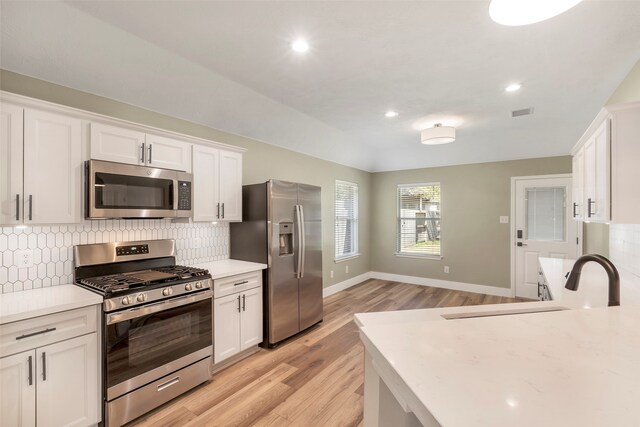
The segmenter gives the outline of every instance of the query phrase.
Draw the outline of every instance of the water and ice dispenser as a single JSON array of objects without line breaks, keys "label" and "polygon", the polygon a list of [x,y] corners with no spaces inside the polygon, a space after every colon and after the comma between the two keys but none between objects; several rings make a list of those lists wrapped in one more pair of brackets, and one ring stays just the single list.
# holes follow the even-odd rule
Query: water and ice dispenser
[{"label": "water and ice dispenser", "polygon": [[289,255],[293,254],[293,222],[279,222],[279,255]]}]

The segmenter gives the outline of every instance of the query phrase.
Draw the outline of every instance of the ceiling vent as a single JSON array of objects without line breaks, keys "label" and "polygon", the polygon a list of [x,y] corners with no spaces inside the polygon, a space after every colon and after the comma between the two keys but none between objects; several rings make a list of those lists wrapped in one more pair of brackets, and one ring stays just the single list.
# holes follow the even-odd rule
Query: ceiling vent
[{"label": "ceiling vent", "polygon": [[512,118],[529,115],[533,114],[534,109],[532,107],[529,108],[517,110],[514,110],[511,112]]}]

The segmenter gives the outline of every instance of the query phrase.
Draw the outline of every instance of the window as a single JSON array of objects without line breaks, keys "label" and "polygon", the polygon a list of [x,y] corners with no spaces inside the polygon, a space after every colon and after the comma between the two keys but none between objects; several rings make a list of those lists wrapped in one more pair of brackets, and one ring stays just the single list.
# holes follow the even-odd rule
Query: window
[{"label": "window", "polygon": [[397,250],[398,255],[433,257],[440,258],[441,254],[441,190],[440,183],[428,183],[426,184],[407,184],[398,186],[398,219]]},{"label": "window", "polygon": [[341,181],[336,181],[335,200],[335,260],[338,260],[351,257],[358,255],[358,188],[357,184]]}]

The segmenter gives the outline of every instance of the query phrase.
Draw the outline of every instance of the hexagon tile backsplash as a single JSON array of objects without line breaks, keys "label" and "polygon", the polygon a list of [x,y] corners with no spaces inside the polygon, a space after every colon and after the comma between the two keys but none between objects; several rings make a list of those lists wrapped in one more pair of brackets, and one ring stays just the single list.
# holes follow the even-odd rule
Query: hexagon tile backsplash
[{"label": "hexagon tile backsplash", "polygon": [[[12,227],[0,227],[0,292],[5,293],[69,283],[73,283],[73,246],[79,244],[162,239],[176,239],[177,263],[188,265],[229,258],[229,226],[226,222],[222,224],[202,223],[177,223],[161,219],[157,220],[113,220],[85,221],[81,224],[48,226],[37,226],[24,228]],[[33,257],[33,266],[28,268],[19,268],[13,263],[16,251],[30,250]]]}]

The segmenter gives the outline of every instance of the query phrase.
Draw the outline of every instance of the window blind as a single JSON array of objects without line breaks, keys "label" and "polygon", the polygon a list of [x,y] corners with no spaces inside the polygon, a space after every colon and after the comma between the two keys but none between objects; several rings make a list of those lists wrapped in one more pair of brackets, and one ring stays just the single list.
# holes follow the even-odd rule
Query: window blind
[{"label": "window blind", "polygon": [[399,254],[423,256],[441,256],[441,238],[440,234],[441,216],[441,190],[440,183],[430,183],[426,184],[411,184],[398,186],[397,250]]},{"label": "window blind", "polygon": [[336,181],[335,194],[335,260],[357,255],[358,251],[358,188],[357,184],[343,181]]}]

